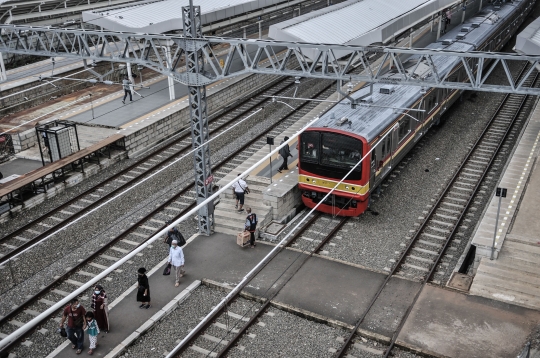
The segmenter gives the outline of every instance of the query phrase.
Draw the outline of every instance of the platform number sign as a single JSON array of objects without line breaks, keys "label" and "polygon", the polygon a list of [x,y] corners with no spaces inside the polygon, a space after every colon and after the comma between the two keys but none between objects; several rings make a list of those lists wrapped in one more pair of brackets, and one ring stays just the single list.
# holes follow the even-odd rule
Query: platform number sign
[{"label": "platform number sign", "polygon": [[505,198],[507,195],[507,188],[503,188],[497,187],[496,190],[496,196],[499,197]]}]

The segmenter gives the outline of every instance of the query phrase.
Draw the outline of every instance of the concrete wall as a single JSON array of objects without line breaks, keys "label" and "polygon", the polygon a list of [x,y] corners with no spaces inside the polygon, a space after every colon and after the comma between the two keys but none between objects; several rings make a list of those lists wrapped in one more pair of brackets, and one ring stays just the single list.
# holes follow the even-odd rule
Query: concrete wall
[{"label": "concrete wall", "polygon": [[296,208],[302,205],[301,194],[297,184],[298,184],[298,177],[295,172],[295,175],[283,176],[277,186],[270,185],[271,191],[265,190],[263,196],[263,203],[273,208],[272,212],[273,220],[281,222],[287,222],[291,219],[286,217],[292,215],[293,217],[296,213]]},{"label": "concrete wall", "polygon": [[[151,146],[172,135],[184,129],[190,129],[190,109],[188,106],[131,134],[127,134],[125,138],[125,147],[130,157],[150,146]],[[207,95],[207,112],[210,114],[219,111],[236,100],[247,94],[256,92],[281,80],[280,76],[256,75],[250,75],[240,80],[217,92]]]}]

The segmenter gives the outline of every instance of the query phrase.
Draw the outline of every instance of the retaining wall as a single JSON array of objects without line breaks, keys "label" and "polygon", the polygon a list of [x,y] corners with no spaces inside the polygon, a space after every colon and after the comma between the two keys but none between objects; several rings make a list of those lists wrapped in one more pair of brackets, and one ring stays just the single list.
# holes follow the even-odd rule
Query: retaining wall
[{"label": "retaining wall", "polygon": [[[127,134],[125,138],[125,147],[130,157],[143,150],[184,129],[190,129],[190,107],[187,105],[178,111],[143,128],[131,134]],[[256,74],[247,76],[229,85],[225,88],[211,94],[207,94],[207,113],[210,114],[222,110],[228,105],[249,93],[255,93],[281,80],[283,77]]]}]

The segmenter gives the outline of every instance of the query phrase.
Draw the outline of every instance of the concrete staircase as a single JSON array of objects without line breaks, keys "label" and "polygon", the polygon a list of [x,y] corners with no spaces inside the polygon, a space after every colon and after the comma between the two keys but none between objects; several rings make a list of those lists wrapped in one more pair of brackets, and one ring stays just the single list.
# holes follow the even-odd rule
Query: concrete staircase
[{"label": "concrete staircase", "polygon": [[[215,208],[214,214],[215,220],[215,231],[236,236],[238,232],[243,231],[247,214],[245,211],[239,214],[235,208],[235,199],[231,190],[224,193],[220,196],[220,202]],[[244,208],[250,207],[253,213],[257,214],[258,222],[256,236],[259,237],[259,230],[263,228],[271,222],[272,218],[272,207],[263,204],[263,192],[270,183],[268,178],[252,176],[249,176],[246,181],[250,190],[250,194],[245,195],[245,199]]]},{"label": "concrete staircase", "polygon": [[512,237],[512,235],[508,235],[497,260],[492,261],[487,257],[482,258],[469,293],[508,302],[534,309],[540,309],[540,245],[538,245],[538,239],[519,237]]}]

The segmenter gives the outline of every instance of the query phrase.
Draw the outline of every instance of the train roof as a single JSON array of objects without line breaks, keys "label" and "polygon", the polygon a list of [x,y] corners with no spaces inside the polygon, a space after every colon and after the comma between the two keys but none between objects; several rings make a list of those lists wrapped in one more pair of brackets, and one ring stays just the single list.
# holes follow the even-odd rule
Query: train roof
[{"label": "train roof", "polygon": [[[411,108],[422,97],[421,88],[417,86],[393,85],[394,92],[390,94],[381,94],[380,90],[385,84],[373,84],[372,103],[366,103],[359,105],[356,109],[352,109],[348,99],[342,100],[318,119],[310,128],[329,128],[353,133],[364,138],[369,142],[375,139],[383,130],[389,126],[401,115],[401,111],[395,111],[394,109],[385,107]],[[445,49],[465,52],[474,50],[491,35],[491,30],[495,24],[511,14],[515,9],[515,4],[506,3],[496,11],[490,6],[486,6],[482,11],[447,33],[437,41],[425,47],[432,49]],[[434,56],[433,59],[443,75],[452,69],[459,60],[442,56]],[[369,94],[371,88],[367,86],[351,94],[351,97],[356,99]],[[420,76],[424,76],[430,72],[429,65],[419,65],[415,72]],[[462,40],[456,38],[463,27],[471,28]],[[337,121],[344,117],[348,118],[351,124],[342,124]],[[412,61],[408,68],[406,60],[404,62],[405,69],[411,69],[417,61]],[[443,40],[453,39],[453,43],[449,45],[444,45]],[[514,2],[519,4],[522,0],[518,0]],[[470,26],[474,23],[477,27]],[[387,77],[397,76],[396,74]]]}]

